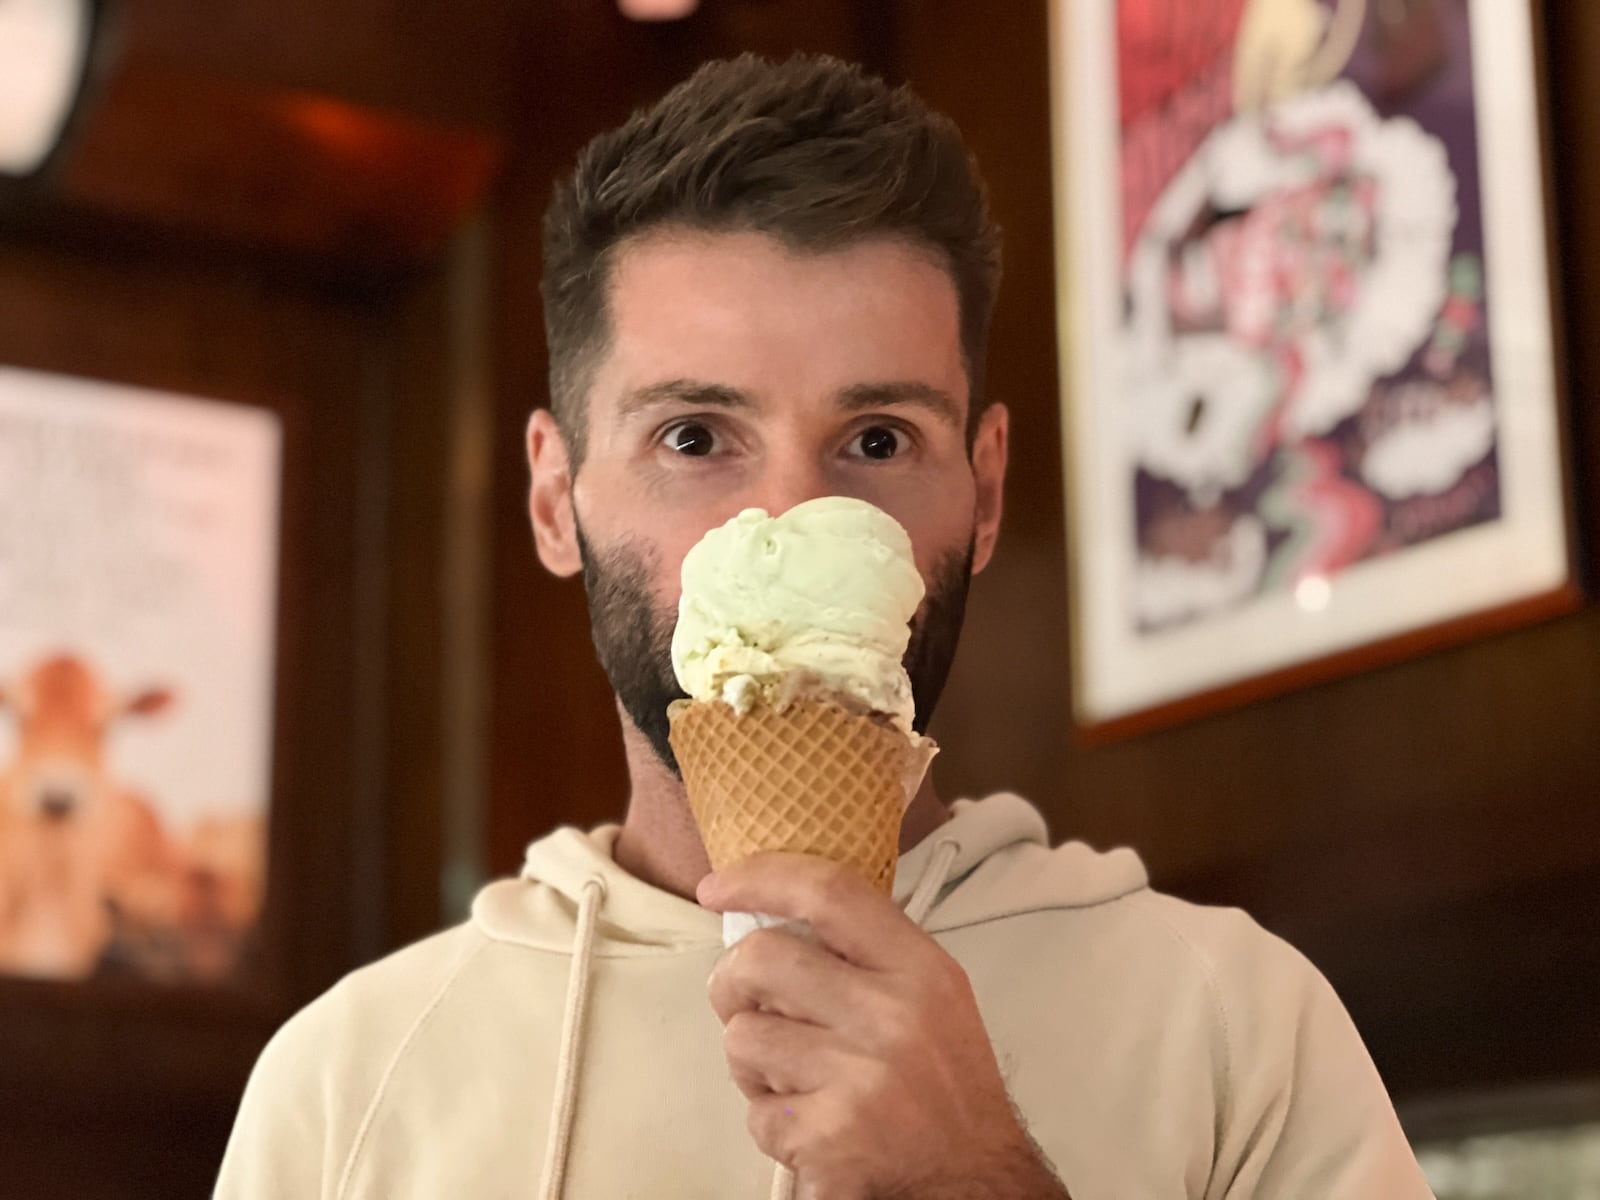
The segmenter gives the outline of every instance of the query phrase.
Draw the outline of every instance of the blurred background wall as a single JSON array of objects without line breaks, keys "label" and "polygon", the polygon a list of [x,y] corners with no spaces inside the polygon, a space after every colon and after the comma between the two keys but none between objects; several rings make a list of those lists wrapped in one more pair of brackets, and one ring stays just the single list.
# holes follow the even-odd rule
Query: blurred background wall
[{"label": "blurred background wall", "polygon": [[[529,409],[545,399],[537,230],[549,187],[583,142],[711,57],[739,51],[829,50],[914,87],[959,122],[985,169],[1009,253],[991,353],[991,390],[1015,415],[1007,524],[996,564],[976,582],[962,651],[935,732],[946,749],[935,768],[947,796],[1014,787],[1042,805],[1056,838],[1136,846],[1161,888],[1198,901],[1240,905],[1302,949],[1333,981],[1419,1134],[1599,1116],[1592,1085],[1600,1079],[1600,745],[1600,613],[1591,605],[1572,615],[1147,734],[1092,747],[1071,735],[1054,302],[1046,19],[1044,0],[705,0],[693,18],[655,26],[628,21],[606,0],[275,0],[209,5],[136,0],[115,7],[105,66],[64,154],[39,183],[0,190],[0,362],[161,387],[272,408],[286,429],[276,747],[266,919],[237,985],[214,989],[0,980],[0,1195],[194,1196],[207,1193],[249,1065],[274,1027],[349,969],[457,919],[479,880],[516,869],[524,843],[554,825],[617,818],[626,789],[610,696],[589,648],[581,587],[542,575],[527,534],[522,433]],[[1600,471],[1600,301],[1587,279],[1600,267],[1600,8],[1552,2],[1543,13],[1560,290],[1580,531],[1591,578]]]}]

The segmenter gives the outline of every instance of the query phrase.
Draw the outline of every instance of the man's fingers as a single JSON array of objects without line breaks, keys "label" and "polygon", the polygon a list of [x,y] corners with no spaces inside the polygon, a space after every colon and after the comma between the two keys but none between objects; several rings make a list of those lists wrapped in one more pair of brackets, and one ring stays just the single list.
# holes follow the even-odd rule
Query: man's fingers
[{"label": "man's fingers", "polygon": [[807,1095],[773,1095],[751,1098],[747,1118],[747,1128],[758,1148],[771,1159],[792,1169],[796,1166],[796,1157],[804,1142],[812,1101]]},{"label": "man's fingers", "polygon": [[842,961],[817,944],[778,928],[753,932],[721,956],[708,982],[708,993],[714,1010],[725,1025],[738,1012],[758,1008],[818,1025],[831,1026],[847,1016],[861,982]]},{"label": "man's fingers", "polygon": [[756,912],[807,921],[821,942],[834,953],[858,966],[885,967],[898,962],[911,936],[921,933],[892,900],[884,897],[854,868],[816,856],[781,852],[762,852],[729,865],[702,880],[697,895],[704,906],[720,912]]},{"label": "man's fingers", "polygon": [[753,1102],[775,1094],[793,1097],[817,1090],[827,1082],[831,1071],[836,1071],[837,1053],[826,1031],[812,1025],[767,1013],[747,1011],[736,1014],[724,1029],[724,1050],[733,1080],[745,1096]]}]

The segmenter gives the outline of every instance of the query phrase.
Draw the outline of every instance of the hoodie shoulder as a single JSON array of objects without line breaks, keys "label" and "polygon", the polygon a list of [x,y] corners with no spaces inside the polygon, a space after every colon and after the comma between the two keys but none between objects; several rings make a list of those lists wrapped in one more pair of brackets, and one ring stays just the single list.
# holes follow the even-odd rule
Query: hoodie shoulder
[{"label": "hoodie shoulder", "polygon": [[381,1099],[388,1078],[458,978],[490,940],[468,923],[417,942],[351,973],[284,1024],[261,1053],[246,1088],[225,1155],[215,1195],[220,1200],[257,1200],[340,1196],[348,1168],[358,1154],[363,1133]]},{"label": "hoodie shoulder", "polygon": [[1218,1140],[1209,1197],[1225,1200],[1248,1195],[1314,1195],[1346,1200],[1376,1196],[1427,1200],[1431,1196],[1397,1120],[1385,1088],[1355,1026],[1328,980],[1303,954],[1238,909],[1198,905],[1148,890],[1127,899],[1181,947],[1180,953],[1201,978],[1213,1009],[1218,1049]]},{"label": "hoodie shoulder", "polygon": [[933,851],[942,843],[954,842],[957,848],[938,901],[924,925],[930,933],[939,933],[1003,918],[1041,911],[1096,908],[1148,888],[1148,876],[1136,852],[1124,847],[1102,852],[1076,840],[1051,848],[1042,816],[1031,805],[1015,795],[1001,792],[980,801],[957,801],[952,807],[953,818],[902,859],[896,881],[896,897],[904,902],[931,864]]}]

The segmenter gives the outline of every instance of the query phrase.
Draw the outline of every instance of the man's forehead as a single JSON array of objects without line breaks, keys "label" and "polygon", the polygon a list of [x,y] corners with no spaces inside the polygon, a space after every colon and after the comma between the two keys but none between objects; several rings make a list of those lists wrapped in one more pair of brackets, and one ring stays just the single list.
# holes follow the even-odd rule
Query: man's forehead
[{"label": "man's forehead", "polygon": [[953,277],[938,251],[901,236],[875,235],[814,249],[804,248],[764,233],[748,231],[713,232],[671,227],[633,236],[613,254],[606,282],[607,307],[613,319],[630,316],[648,304],[684,305],[705,299],[707,290],[722,291],[750,288],[856,293],[892,284],[894,295],[909,306],[936,307],[958,318],[959,300]]},{"label": "man's forehead", "polygon": [[601,392],[625,414],[666,401],[690,399],[716,407],[758,407],[770,392],[810,382],[810,392],[846,408],[910,402],[963,419],[967,383],[956,292],[948,273],[928,254],[895,237],[867,239],[829,250],[803,253],[765,234],[671,230],[636,238],[614,264],[608,282],[609,342],[600,364]]}]

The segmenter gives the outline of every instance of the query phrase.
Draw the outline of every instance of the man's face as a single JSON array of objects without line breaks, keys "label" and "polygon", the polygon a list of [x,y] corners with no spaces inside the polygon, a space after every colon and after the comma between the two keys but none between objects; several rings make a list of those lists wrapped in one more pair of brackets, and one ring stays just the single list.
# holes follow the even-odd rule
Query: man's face
[{"label": "man's face", "polygon": [[807,499],[834,494],[862,498],[887,511],[907,529],[929,594],[915,619],[907,662],[917,694],[919,727],[924,727],[953,656],[969,575],[986,562],[993,543],[1004,463],[1004,413],[985,419],[970,461],[965,434],[968,400],[956,292],[948,275],[927,256],[897,241],[877,240],[822,254],[796,255],[763,234],[661,234],[632,243],[614,262],[610,291],[612,340],[588,391],[588,449],[569,491],[578,555],[551,548],[539,521],[540,454],[535,452],[535,524],[545,562],[558,570],[582,561],[601,662],[630,715],[667,764],[665,704],[678,694],[668,655],[685,553],[709,530],[750,506],[778,514]]}]

